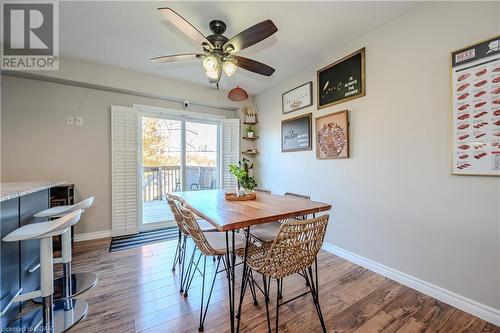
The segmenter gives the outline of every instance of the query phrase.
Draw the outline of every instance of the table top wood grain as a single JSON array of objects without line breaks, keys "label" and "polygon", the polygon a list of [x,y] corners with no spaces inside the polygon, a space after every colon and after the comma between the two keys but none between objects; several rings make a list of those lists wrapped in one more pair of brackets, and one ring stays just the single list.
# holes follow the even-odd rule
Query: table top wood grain
[{"label": "table top wood grain", "polygon": [[316,213],[330,210],[332,206],[330,204],[313,201],[287,196],[274,195],[265,193],[258,192],[256,200],[240,201],[230,201],[226,200],[224,190],[208,190],[204,191],[195,191],[177,192],[172,194],[185,200],[189,208],[199,216],[213,225],[220,231],[228,231],[248,227],[254,225],[271,222],[283,219]]}]

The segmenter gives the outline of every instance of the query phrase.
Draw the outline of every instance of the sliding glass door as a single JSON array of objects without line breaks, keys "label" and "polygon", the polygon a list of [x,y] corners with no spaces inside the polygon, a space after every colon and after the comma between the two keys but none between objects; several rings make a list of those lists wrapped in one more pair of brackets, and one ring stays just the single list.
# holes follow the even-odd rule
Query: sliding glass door
[{"label": "sliding glass door", "polygon": [[182,191],[215,189],[219,187],[219,162],[220,158],[219,139],[219,124],[215,122],[200,121],[150,114],[141,116],[141,141],[140,145],[142,165],[139,176],[142,180],[141,196],[142,212],[141,230],[175,226],[174,218],[166,201],[166,194]]},{"label": "sliding glass door", "polygon": [[203,123],[188,121],[185,124],[186,130],[185,134],[186,162],[186,167],[185,190],[205,190],[218,188],[218,171],[217,167],[218,157],[218,125],[213,123]]}]

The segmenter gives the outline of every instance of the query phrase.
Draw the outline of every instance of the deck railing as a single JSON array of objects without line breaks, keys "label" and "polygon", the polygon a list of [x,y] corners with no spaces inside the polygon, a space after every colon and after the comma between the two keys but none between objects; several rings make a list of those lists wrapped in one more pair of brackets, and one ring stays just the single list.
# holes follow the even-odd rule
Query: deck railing
[{"label": "deck railing", "polygon": [[[177,192],[181,190],[181,173],[180,166],[159,166],[157,167],[143,167],[143,182],[142,180],[143,201],[164,200],[167,193]],[[186,183],[186,190],[199,190],[216,188],[216,167],[211,167],[187,166]]]}]

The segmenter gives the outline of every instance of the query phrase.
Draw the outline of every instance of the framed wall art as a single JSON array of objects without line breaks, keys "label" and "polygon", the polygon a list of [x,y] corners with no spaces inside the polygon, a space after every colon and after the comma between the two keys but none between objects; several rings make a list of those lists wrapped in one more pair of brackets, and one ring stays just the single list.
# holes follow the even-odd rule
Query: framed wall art
[{"label": "framed wall art", "polygon": [[304,84],[286,92],[282,94],[282,113],[285,114],[302,109],[309,106],[313,105],[312,81],[311,81]]},{"label": "framed wall art", "polygon": [[318,109],[324,108],[360,97],[365,96],[366,92],[365,75],[365,47],[317,71],[317,87]]},{"label": "framed wall art", "polygon": [[282,152],[290,152],[297,151],[312,150],[312,128],[311,130],[312,122],[312,112],[307,114],[284,120],[281,123],[281,148]]},{"label": "framed wall art", "polygon": [[328,159],[349,158],[349,133],[348,110],[337,112],[322,116],[315,119],[316,131],[316,150],[318,159]]},{"label": "framed wall art", "polygon": [[463,175],[477,175],[500,176],[500,35],[468,47],[452,52],[451,67],[453,147],[452,154],[452,174]]}]

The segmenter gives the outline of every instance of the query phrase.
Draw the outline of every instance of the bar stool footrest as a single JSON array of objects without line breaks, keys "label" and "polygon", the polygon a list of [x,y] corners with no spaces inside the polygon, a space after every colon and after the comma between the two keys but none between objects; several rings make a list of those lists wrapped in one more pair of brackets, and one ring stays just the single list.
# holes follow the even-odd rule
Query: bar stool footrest
[{"label": "bar stool footrest", "polygon": [[[96,285],[97,281],[97,276],[95,273],[85,272],[78,272],[71,275],[71,290],[69,294],[69,298],[79,295],[88,290]],[[60,277],[54,280],[54,296],[53,294],[54,302],[65,298],[64,281],[64,277]]]},{"label": "bar stool footrest", "polygon": [[[93,273],[87,272],[81,272],[77,273],[73,273],[71,276],[72,278],[71,285],[72,289],[69,294],[69,298],[71,298],[81,294],[86,291],[95,286],[97,282],[97,275]],[[64,277],[60,277],[54,280],[54,292],[53,297],[54,301],[56,301],[64,299],[65,292],[64,287]],[[41,303],[41,298],[36,298],[33,302]]]}]

